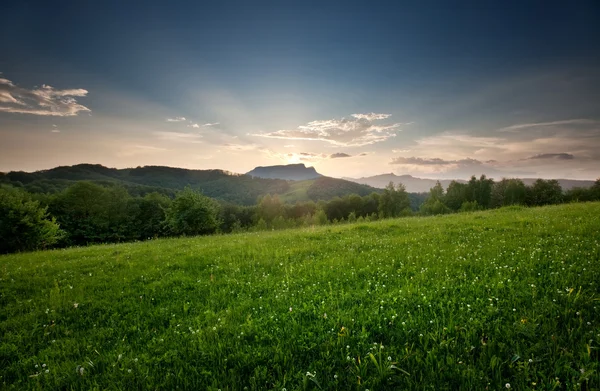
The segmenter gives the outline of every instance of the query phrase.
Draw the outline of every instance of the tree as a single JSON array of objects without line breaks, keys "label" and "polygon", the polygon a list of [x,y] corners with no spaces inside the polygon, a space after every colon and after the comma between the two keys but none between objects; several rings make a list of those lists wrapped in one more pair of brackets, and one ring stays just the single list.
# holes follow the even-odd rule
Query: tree
[{"label": "tree", "polygon": [[108,208],[105,204],[105,188],[91,182],[81,181],[74,184],[62,192],[53,197],[50,202],[49,207],[51,214],[55,216],[61,227],[68,233],[67,238],[68,244],[86,244],[92,242],[101,242],[106,240],[108,228]]},{"label": "tree", "polygon": [[166,211],[171,205],[171,199],[163,195],[153,191],[142,198],[136,198],[137,208],[137,212],[135,218],[136,233],[140,239],[144,239],[162,236],[167,233],[167,228],[165,224],[166,216]]},{"label": "tree", "polygon": [[172,234],[179,235],[203,235],[215,233],[219,225],[217,217],[219,212],[217,203],[199,192],[193,190],[187,186],[183,191],[179,192],[169,208],[166,211],[166,222]]},{"label": "tree", "polygon": [[425,215],[433,215],[449,213],[452,211],[444,203],[444,190],[442,186],[438,180],[436,185],[430,189],[430,193],[427,199],[420,209],[421,213]]},{"label": "tree", "polygon": [[410,214],[410,200],[403,184],[399,184],[395,187],[393,182],[390,182],[379,197],[379,213],[383,218],[398,217],[405,213]]},{"label": "tree", "polygon": [[528,205],[537,206],[555,204],[560,204],[563,200],[562,188],[557,180],[549,180],[537,179],[529,190],[528,195]]},{"label": "tree", "polygon": [[501,181],[493,184],[490,205],[490,207],[499,207],[511,205],[525,204],[526,198],[526,185],[519,179],[511,179],[503,178]]},{"label": "tree", "polygon": [[485,175],[481,175],[479,179],[477,179],[473,175],[468,183],[467,201],[476,201],[481,207],[486,208],[490,208],[492,188],[494,182],[493,179],[488,179]]},{"label": "tree", "polygon": [[460,183],[453,180],[449,185],[446,193],[445,200],[445,204],[451,209],[455,211],[459,210],[464,202],[468,201],[467,200],[468,185],[464,183]]},{"label": "tree", "polygon": [[277,194],[272,196],[268,194],[261,198],[259,202],[256,210],[258,219],[263,219],[269,227],[275,218],[283,215],[284,207]]},{"label": "tree", "polygon": [[62,237],[64,233],[59,227],[55,219],[49,216],[47,211],[47,207],[42,207],[38,201],[32,200],[28,194],[22,190],[6,186],[0,186],[0,253],[6,253],[18,251],[26,251],[40,249],[49,247],[57,243]]}]

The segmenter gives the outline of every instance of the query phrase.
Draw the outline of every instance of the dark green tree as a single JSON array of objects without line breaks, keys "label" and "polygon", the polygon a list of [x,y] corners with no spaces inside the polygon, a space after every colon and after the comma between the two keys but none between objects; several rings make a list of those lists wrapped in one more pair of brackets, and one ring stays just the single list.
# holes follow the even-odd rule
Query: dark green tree
[{"label": "dark green tree", "polygon": [[490,207],[499,207],[511,205],[524,205],[526,200],[526,187],[520,179],[510,179],[504,178],[500,181],[493,184],[490,205]]},{"label": "dark green tree", "polygon": [[421,205],[420,212],[425,215],[433,215],[449,213],[452,211],[445,205],[444,200],[444,190],[442,186],[439,181],[438,181],[434,187],[430,189],[430,194],[425,203]]},{"label": "dark green tree", "polygon": [[390,182],[379,197],[379,213],[384,218],[398,217],[404,214],[408,214],[412,213],[410,207],[410,200],[406,191],[405,186],[401,183],[394,187],[394,182]]},{"label": "dark green tree", "polygon": [[64,233],[59,227],[54,218],[49,216],[46,207],[41,206],[39,202],[32,200],[30,196],[23,190],[7,186],[0,186],[0,253],[6,253],[18,251],[26,251],[47,248],[52,246],[58,242],[62,237]]},{"label": "dark green tree", "polygon": [[467,196],[468,190],[468,185],[464,183],[460,183],[456,181],[451,181],[448,187],[445,197],[445,203],[448,207],[454,211],[458,211],[461,207],[464,202],[469,200]]},{"label": "dark green tree", "polygon": [[205,196],[201,193],[193,190],[188,186],[184,190],[180,191],[172,202],[170,207],[166,211],[165,219],[171,233],[175,235],[185,235],[189,236],[196,235],[203,235],[215,233],[219,225],[218,219],[219,207],[215,201]]},{"label": "dark green tree", "polygon": [[554,204],[560,204],[563,200],[562,188],[557,180],[549,180],[537,179],[531,188],[528,188],[527,200],[527,204],[531,206],[538,206]]}]

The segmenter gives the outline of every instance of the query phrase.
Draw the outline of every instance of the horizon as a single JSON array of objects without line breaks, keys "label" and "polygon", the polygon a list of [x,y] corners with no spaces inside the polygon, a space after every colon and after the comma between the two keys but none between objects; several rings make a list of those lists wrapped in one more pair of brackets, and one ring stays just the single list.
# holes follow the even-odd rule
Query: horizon
[{"label": "horizon", "polygon": [[216,4],[181,2],[163,4],[151,0],[142,6],[116,3],[53,5],[42,2],[12,2],[7,8],[0,33],[9,38],[0,43],[0,172],[47,170],[61,165],[96,164],[118,169],[142,166],[163,166],[202,170],[216,169],[244,174],[256,167],[302,163],[329,177],[355,179],[390,173],[426,179],[467,179],[472,176],[594,180],[600,177],[600,58],[595,37],[600,36],[600,4],[591,0],[571,4],[549,2],[540,7],[518,3],[453,7],[443,3],[367,5],[357,1],[321,4],[224,2]]},{"label": "horizon", "polygon": [[[600,179],[600,177],[593,179],[579,179],[555,177],[512,177],[504,176],[498,177],[488,176],[485,174],[473,174],[463,178],[456,177],[450,178],[429,177],[425,175],[419,176],[408,174],[397,174],[393,172],[382,173],[369,176],[357,177],[342,176],[337,177],[326,175],[316,170],[316,167],[308,165],[305,163],[294,163],[278,165],[264,166],[257,166],[245,172],[237,172],[216,168],[206,168],[198,169],[157,165],[151,165],[124,167],[115,167],[107,166],[97,163],[80,163],[72,165],[65,165],[31,171],[19,171],[29,173],[50,171],[50,170],[61,167],[70,167],[83,165],[100,166],[110,169],[122,170],[149,167],[161,167],[188,170],[211,171],[211,170],[222,171],[228,174],[237,175],[249,175],[250,172],[257,168],[287,167],[288,166],[302,166],[305,168],[314,168],[317,174],[327,177],[341,179],[355,180],[366,179],[382,176],[392,175],[398,177],[410,177],[414,179],[428,180],[449,181],[454,180],[467,182],[472,177],[479,179],[481,175],[486,175],[487,178],[496,181],[503,179],[525,179],[529,180],[533,179],[556,180],[581,181],[593,182]],[[7,173],[11,171],[4,172],[0,171],[0,173]]]}]

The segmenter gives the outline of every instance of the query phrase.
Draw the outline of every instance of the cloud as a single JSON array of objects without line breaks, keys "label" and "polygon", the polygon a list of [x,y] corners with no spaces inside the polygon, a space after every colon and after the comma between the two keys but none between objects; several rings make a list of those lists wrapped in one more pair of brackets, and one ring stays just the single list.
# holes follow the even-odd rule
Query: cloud
[{"label": "cloud", "polygon": [[122,157],[130,157],[140,155],[145,155],[159,153],[169,150],[165,148],[146,145],[130,145],[128,146],[124,146],[118,153],[117,151],[117,156]]},{"label": "cloud", "polygon": [[575,156],[571,154],[565,153],[547,153],[543,154],[540,154],[532,156],[524,160],[546,159],[568,160],[571,160],[575,158]]},{"label": "cloud", "polygon": [[387,118],[391,116],[390,114],[381,114],[371,113],[369,114],[353,114],[351,118],[312,121],[304,125],[298,126],[297,129],[283,130],[268,133],[256,134],[251,134],[255,136],[279,139],[319,141],[324,141],[339,146],[351,147],[368,145],[384,141],[392,137],[396,137],[396,132],[399,131],[400,123],[386,124],[374,124],[373,121]]},{"label": "cloud", "polygon": [[457,160],[447,160],[439,158],[435,158],[403,157],[397,157],[393,158],[390,164],[411,165],[426,166],[433,166],[460,165],[480,165],[483,163],[481,161],[474,159],[468,158]]},{"label": "cloud", "polygon": [[43,85],[39,88],[29,90],[18,86],[7,79],[0,77],[0,112],[27,114],[45,116],[76,116],[79,112],[84,111],[90,112],[90,109],[82,105],[78,104],[74,97],[85,97],[89,92],[84,89],[71,89],[59,90],[47,85]]},{"label": "cloud", "polygon": [[259,146],[255,144],[233,144],[229,143],[227,144],[223,144],[222,147],[234,151],[246,151],[255,150],[259,148]]},{"label": "cloud", "polygon": [[358,119],[365,119],[369,121],[384,119],[390,118],[391,114],[390,114],[368,113],[366,114],[352,114],[351,116]]},{"label": "cloud", "polygon": [[329,158],[333,159],[334,158],[340,158],[351,157],[351,155],[344,153],[334,153],[329,156]]},{"label": "cloud", "polygon": [[167,118],[166,121],[169,122],[182,122],[186,121],[186,118],[184,117],[177,117],[173,118]]},{"label": "cloud", "polygon": [[189,125],[188,126],[188,127],[195,128],[197,129],[201,127],[196,123],[194,123]]},{"label": "cloud", "polygon": [[206,123],[201,126],[207,127],[216,126],[221,124],[218,122],[214,122],[216,123]]},{"label": "cloud", "polygon": [[537,127],[544,127],[566,125],[584,125],[595,124],[599,122],[597,121],[586,119],[570,119],[568,120],[563,120],[547,122],[527,123],[514,125],[499,129],[499,131],[513,131],[521,129]]},{"label": "cloud", "polygon": [[179,141],[195,143],[201,143],[200,139],[202,138],[202,135],[193,133],[175,132],[170,132],[158,131],[153,133],[159,138],[164,140],[175,141]]}]

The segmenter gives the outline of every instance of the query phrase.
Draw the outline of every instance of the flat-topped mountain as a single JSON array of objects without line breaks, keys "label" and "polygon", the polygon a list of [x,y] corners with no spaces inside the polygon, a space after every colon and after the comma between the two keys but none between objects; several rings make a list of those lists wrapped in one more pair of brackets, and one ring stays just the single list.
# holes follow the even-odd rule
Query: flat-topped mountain
[{"label": "flat-topped mountain", "polygon": [[271,179],[300,180],[316,179],[323,176],[312,167],[307,167],[303,164],[291,164],[287,165],[261,166],[255,168],[246,174],[255,177]]}]

